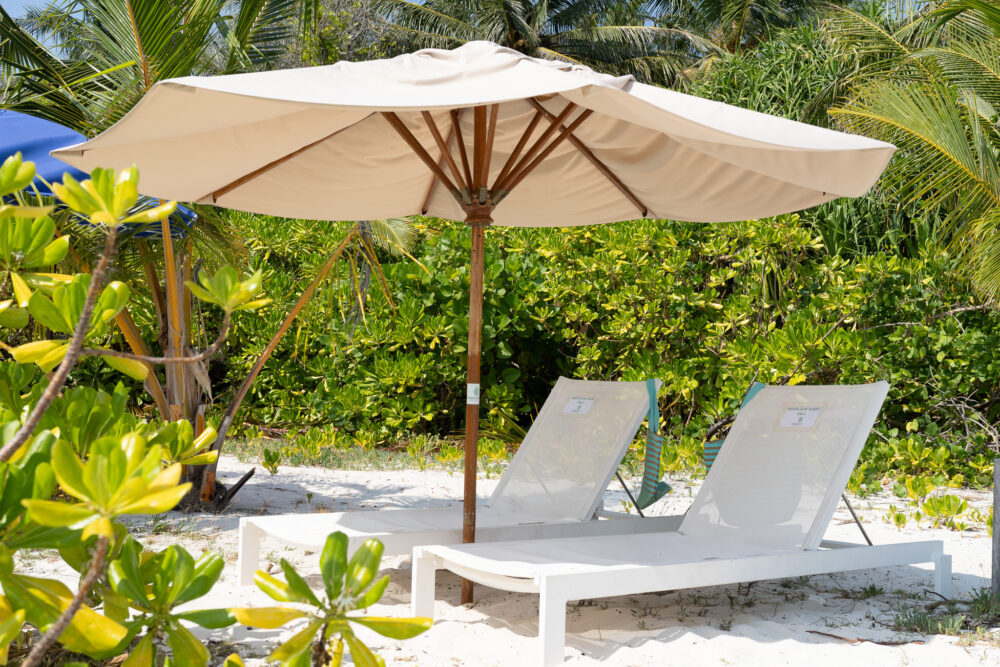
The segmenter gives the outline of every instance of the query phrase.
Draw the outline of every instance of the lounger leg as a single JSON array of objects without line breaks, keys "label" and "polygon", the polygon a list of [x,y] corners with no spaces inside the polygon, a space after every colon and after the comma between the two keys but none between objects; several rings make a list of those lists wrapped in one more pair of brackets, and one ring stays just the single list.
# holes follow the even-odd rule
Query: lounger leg
[{"label": "lounger leg", "polygon": [[566,595],[547,580],[543,579],[540,586],[539,619],[539,641],[542,667],[554,667],[561,664],[564,659],[564,655],[566,624],[566,606],[568,599]]},{"label": "lounger leg", "polygon": [[413,548],[412,565],[411,604],[413,616],[434,618],[435,587],[436,571],[439,565],[439,559],[431,554],[427,554],[419,547]]},{"label": "lounger leg", "polygon": [[262,534],[259,528],[246,518],[241,518],[239,524],[238,558],[239,586],[249,586],[253,584],[254,576],[259,564],[260,543]]},{"label": "lounger leg", "polygon": [[945,598],[950,598],[951,592],[952,557],[942,553],[934,557],[935,575],[934,591]]}]

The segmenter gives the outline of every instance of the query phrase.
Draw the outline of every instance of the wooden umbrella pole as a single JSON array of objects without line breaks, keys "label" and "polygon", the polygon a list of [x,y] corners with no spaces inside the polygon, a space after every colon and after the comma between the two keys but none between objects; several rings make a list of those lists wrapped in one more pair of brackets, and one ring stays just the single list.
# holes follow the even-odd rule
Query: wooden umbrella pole
[{"label": "wooden umbrella pole", "polygon": [[[465,454],[463,521],[463,543],[475,542],[476,514],[476,487],[478,444],[480,389],[480,357],[481,347],[485,228],[492,222],[491,207],[487,206],[470,207],[465,221],[471,227],[471,259],[469,305]],[[473,582],[463,579],[461,598],[463,604],[471,603],[473,599]]]}]

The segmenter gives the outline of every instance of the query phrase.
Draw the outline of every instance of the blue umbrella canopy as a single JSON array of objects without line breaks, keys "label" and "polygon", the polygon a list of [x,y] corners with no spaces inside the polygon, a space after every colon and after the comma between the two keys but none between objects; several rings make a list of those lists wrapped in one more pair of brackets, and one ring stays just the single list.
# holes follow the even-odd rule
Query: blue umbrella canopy
[{"label": "blue umbrella canopy", "polygon": [[19,151],[25,160],[34,162],[36,167],[35,186],[42,195],[52,195],[48,183],[61,181],[66,172],[78,180],[89,178],[88,174],[60,160],[49,155],[50,151],[84,141],[86,137],[79,133],[53,122],[13,111],[0,110],[0,160]]},{"label": "blue umbrella canopy", "polygon": [[[20,151],[24,160],[36,163],[36,177],[33,185],[41,195],[53,196],[49,184],[53,182],[60,182],[67,173],[79,181],[89,178],[88,174],[50,155],[50,151],[87,141],[85,136],[57,123],[10,110],[0,110],[0,161]],[[184,207],[179,207],[172,217],[171,237],[184,238],[198,215]],[[125,225],[119,232],[134,231],[133,236],[137,238],[161,238],[161,231],[157,226],[139,225],[140,229],[136,230],[137,225]]]}]

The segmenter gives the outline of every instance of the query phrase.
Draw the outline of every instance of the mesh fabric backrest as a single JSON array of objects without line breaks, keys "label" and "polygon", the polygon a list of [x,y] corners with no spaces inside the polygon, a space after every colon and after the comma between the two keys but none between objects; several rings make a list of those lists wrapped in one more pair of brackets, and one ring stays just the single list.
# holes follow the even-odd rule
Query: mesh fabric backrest
[{"label": "mesh fabric backrest", "polygon": [[648,397],[645,382],[607,382],[574,380],[560,377],[523,441],[489,502],[491,508],[540,518],[585,520],[591,518],[600,503],[601,496],[639,427],[648,409]]},{"label": "mesh fabric backrest", "polygon": [[765,387],[739,413],[720,453],[679,530],[688,535],[732,536],[777,547],[815,549],[819,543],[887,394],[889,384],[882,382],[866,385]]}]

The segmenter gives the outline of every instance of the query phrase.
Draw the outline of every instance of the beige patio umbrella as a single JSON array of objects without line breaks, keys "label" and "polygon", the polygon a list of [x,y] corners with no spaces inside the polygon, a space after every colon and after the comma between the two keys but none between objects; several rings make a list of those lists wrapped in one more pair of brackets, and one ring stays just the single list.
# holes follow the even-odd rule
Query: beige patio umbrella
[{"label": "beige patio umbrella", "polygon": [[[866,192],[880,175],[895,149],[889,144],[781,119],[635,82],[631,77],[610,77],[578,65],[532,58],[488,42],[472,42],[452,51],[426,50],[387,60],[215,77],[190,77],[158,82],[123,120],[91,141],[53,153],[79,168],[139,166],[144,193],[278,216],[328,220],[364,220],[422,214],[463,221],[472,229],[463,529],[465,542],[474,541],[479,400],[484,231],[490,225],[559,227],[645,218],[716,222],[766,217]],[[471,586],[464,586],[463,600],[471,600]]]}]

